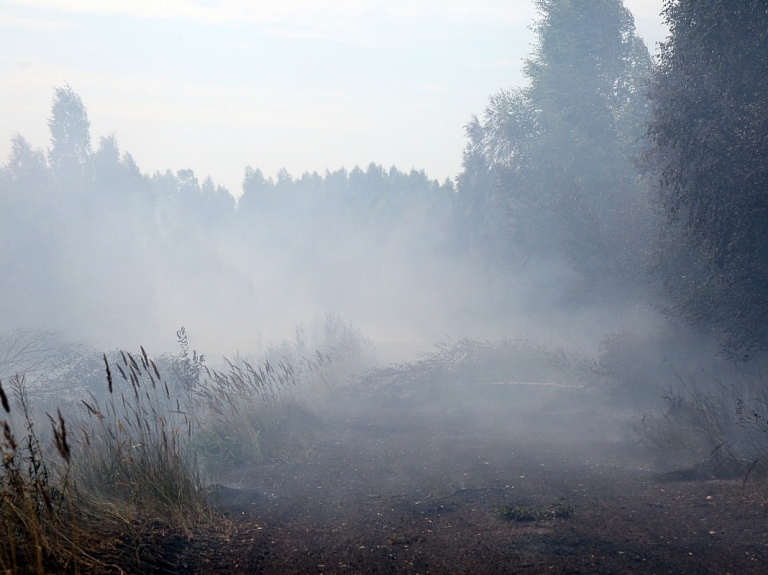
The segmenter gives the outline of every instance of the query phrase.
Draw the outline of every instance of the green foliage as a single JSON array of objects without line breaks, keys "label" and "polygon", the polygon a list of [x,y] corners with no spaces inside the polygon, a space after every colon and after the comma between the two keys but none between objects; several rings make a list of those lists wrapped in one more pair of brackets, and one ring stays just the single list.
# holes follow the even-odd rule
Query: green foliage
[{"label": "green foliage", "polygon": [[633,17],[619,0],[543,0],[536,3],[542,16],[535,28],[539,41],[524,70],[531,83],[528,87],[499,92],[491,98],[482,121],[474,117],[466,129],[469,140],[464,156],[464,171],[459,178],[459,208],[468,225],[471,245],[500,254],[507,265],[524,265],[530,256],[564,257],[593,287],[613,280],[626,285],[636,281],[647,225],[647,215],[632,159],[640,150],[639,142],[647,114],[643,85],[652,63],[643,42],[635,35]]},{"label": "green foliage", "polygon": [[668,220],[656,270],[676,304],[677,310],[696,324],[720,332],[726,349],[741,356],[768,347],[768,196],[768,72],[765,63],[768,58],[768,15],[763,1],[705,2],[698,0],[667,2],[664,13],[672,35],[662,47],[661,58],[649,94],[653,104],[653,117],[648,134],[654,146],[647,158],[650,168],[658,173],[661,203]]},{"label": "green foliage", "polygon": [[[429,225],[438,225],[448,218],[452,206],[453,186],[450,180],[442,184],[428,178],[423,171],[402,172],[393,167],[387,170],[375,164],[371,164],[364,170],[356,166],[351,172],[343,169],[334,172],[326,171],[324,175],[306,173],[295,179],[285,169],[278,173],[277,181],[265,178],[261,170],[246,167],[243,185],[243,194],[238,203],[238,216],[243,225],[266,224],[268,219],[279,215],[286,216],[281,229],[276,231],[288,238],[307,236],[306,223],[314,221],[325,227],[330,221],[346,231],[368,227],[383,228],[405,220],[413,227],[425,225],[430,232]],[[315,238],[327,241],[325,228],[311,229]],[[300,224],[302,229],[293,228],[294,222]]]}]

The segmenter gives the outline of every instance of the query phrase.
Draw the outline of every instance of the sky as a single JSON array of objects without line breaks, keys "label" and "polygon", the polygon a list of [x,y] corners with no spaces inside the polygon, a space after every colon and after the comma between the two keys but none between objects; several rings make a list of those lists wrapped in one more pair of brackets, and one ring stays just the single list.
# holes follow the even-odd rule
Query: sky
[{"label": "sky", "polygon": [[[523,84],[522,63],[531,50],[536,11],[532,0],[169,0],[0,0],[0,162],[8,157],[11,135],[21,133],[37,148],[49,148],[48,122],[54,87],[67,83],[82,97],[89,114],[94,149],[100,137],[114,132],[122,151],[129,151],[144,173],[191,168],[201,180],[208,175],[238,197],[245,167],[259,168],[269,177],[283,167],[293,174],[375,164],[422,170],[435,179],[453,178],[459,173],[465,141],[463,127],[473,114],[482,114],[489,96],[500,89]],[[664,0],[624,0],[635,16],[638,32],[652,51],[667,34],[660,14]]]}]

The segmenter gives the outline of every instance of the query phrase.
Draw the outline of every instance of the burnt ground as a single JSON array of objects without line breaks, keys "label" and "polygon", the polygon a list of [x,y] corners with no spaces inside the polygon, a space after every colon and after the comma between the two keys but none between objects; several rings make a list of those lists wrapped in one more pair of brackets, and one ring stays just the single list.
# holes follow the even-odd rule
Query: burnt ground
[{"label": "burnt ground", "polygon": [[[261,573],[525,573],[569,574],[624,573],[768,573],[768,514],[763,486],[737,479],[662,483],[655,479],[634,436],[606,419],[604,406],[570,412],[543,401],[532,410],[512,409],[498,393],[480,409],[470,396],[450,407],[412,408],[408,400],[361,404],[323,417],[320,429],[302,457],[295,461],[263,465],[230,473],[214,492],[214,498],[235,523],[232,534],[218,544],[189,542],[189,563],[177,564],[178,569],[202,572]],[[536,509],[539,519],[520,522],[503,516],[502,509]]]}]

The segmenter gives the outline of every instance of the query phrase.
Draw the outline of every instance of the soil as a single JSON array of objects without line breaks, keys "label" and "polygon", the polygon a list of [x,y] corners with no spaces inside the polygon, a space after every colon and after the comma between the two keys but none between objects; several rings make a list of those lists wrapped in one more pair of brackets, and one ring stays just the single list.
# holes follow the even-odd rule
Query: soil
[{"label": "soil", "polygon": [[[660,482],[652,472],[635,437],[608,421],[603,408],[553,419],[551,406],[545,402],[528,411],[508,409],[498,396],[481,409],[470,401],[446,406],[414,409],[407,400],[368,403],[363,407],[339,408],[326,417],[304,455],[292,461],[266,464],[229,473],[212,492],[213,499],[231,519],[234,527],[225,540],[194,539],[179,548],[174,562],[176,572],[369,574],[373,573],[570,574],[627,573],[697,573],[740,574],[768,572],[768,507],[763,486],[739,479]],[[534,510],[525,522],[504,517],[504,510]]]}]

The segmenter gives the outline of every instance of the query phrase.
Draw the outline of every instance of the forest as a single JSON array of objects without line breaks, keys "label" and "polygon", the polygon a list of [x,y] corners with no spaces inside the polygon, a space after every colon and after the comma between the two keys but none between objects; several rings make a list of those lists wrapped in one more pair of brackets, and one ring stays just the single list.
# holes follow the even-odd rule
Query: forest
[{"label": "forest", "polygon": [[[666,0],[663,14],[670,33],[653,58],[622,0],[536,0],[535,44],[523,65],[526,83],[490,94],[485,110],[468,117],[462,169],[454,180],[436,181],[423,171],[378,165],[270,177],[253,165],[244,167],[241,190],[231,191],[189,169],[145,173],[111,133],[94,142],[86,104],[69,83],[53,88],[48,150],[36,149],[19,133],[0,172],[0,395],[1,403],[0,572],[83,572],[436,572],[541,573],[653,572],[668,564],[679,572],[760,572],[768,558],[758,515],[765,512],[768,471],[768,389],[763,375],[768,357],[768,13],[761,0]],[[632,522],[614,507],[590,507],[570,492],[569,473],[588,486],[590,501],[619,498],[611,481],[627,486],[628,508],[643,507]],[[418,527],[414,518],[465,529],[451,542]],[[707,515],[681,502],[713,493],[724,507]],[[659,536],[656,508],[679,517]],[[719,525],[700,535],[683,534],[695,520]],[[620,526],[629,534],[617,552],[610,534]],[[676,497],[657,502],[659,481]],[[681,538],[674,550],[648,540]],[[537,465],[558,470],[551,482]],[[365,519],[376,504],[383,519]],[[345,467],[358,456],[360,471]],[[519,481],[536,476],[537,488]]]}]

